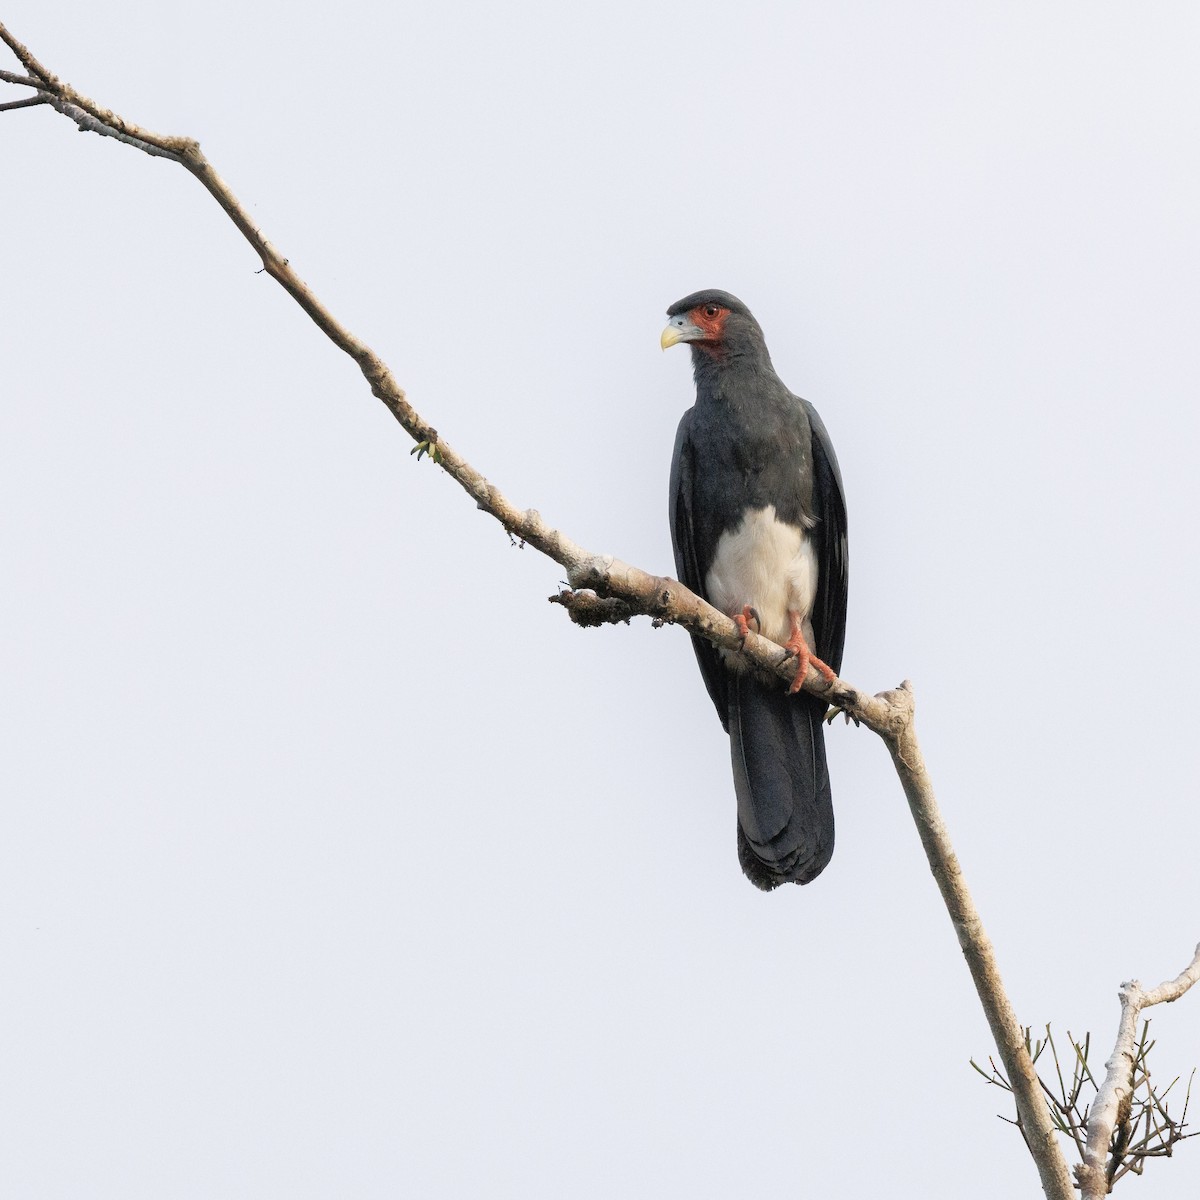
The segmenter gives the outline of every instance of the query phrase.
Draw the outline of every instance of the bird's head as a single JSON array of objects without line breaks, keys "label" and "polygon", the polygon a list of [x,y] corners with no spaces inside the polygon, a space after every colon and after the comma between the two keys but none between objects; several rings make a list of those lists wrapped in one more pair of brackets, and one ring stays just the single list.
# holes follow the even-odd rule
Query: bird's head
[{"label": "bird's head", "polygon": [[730,293],[713,289],[693,293],[674,303],[667,311],[669,321],[661,336],[660,343],[664,349],[681,342],[691,343],[694,361],[702,361],[701,357],[721,362],[735,356],[767,354],[761,328],[747,307]]}]

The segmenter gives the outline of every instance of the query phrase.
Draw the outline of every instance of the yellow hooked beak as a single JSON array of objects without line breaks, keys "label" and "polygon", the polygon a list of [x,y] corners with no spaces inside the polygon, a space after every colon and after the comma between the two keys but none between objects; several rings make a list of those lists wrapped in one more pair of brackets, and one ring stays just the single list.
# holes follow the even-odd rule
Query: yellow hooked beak
[{"label": "yellow hooked beak", "polygon": [[663,350],[681,342],[687,342],[704,340],[706,335],[704,331],[689,320],[687,316],[681,314],[671,318],[669,323],[663,331],[660,338],[660,345]]}]

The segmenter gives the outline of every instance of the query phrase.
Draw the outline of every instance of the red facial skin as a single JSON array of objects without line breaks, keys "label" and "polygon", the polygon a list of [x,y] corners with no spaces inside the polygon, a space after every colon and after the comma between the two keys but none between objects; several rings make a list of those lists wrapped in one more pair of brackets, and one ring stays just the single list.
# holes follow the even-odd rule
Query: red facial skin
[{"label": "red facial skin", "polygon": [[721,359],[721,343],[723,339],[725,322],[730,314],[730,310],[716,305],[708,305],[695,308],[688,313],[689,320],[704,332],[704,339],[692,343],[715,359]]}]

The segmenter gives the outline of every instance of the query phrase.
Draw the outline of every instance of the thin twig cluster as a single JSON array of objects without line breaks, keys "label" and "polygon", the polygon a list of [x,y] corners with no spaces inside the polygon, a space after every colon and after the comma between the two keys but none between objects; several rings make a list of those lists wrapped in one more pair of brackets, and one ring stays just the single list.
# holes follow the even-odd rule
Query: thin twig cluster
[{"label": "thin twig cluster", "polygon": [[[1179,1081],[1178,1075],[1162,1090],[1153,1083],[1147,1059],[1156,1042],[1149,1039],[1150,1020],[1146,1020],[1134,1049],[1131,1091],[1118,1112],[1104,1168],[1108,1190],[1127,1173],[1141,1175],[1149,1158],[1171,1157],[1176,1144],[1200,1132],[1185,1133],[1194,1071],[1190,1074],[1178,1116],[1171,1115],[1168,1097]],[[1049,1083],[1041,1070],[1038,1077],[1054,1127],[1073,1142],[1082,1161],[1085,1154],[1091,1105],[1100,1087],[1090,1066],[1091,1036],[1088,1032],[1081,1041],[1066,1032],[1072,1053],[1067,1074],[1049,1024],[1043,1038],[1033,1039],[1031,1027],[1025,1027],[1026,1045],[1033,1063],[1037,1065],[1048,1048],[1054,1071]],[[1012,1093],[1007,1077],[990,1055],[987,1071],[971,1058],[970,1065],[990,1084]],[[1023,1132],[1020,1116],[1009,1118],[1000,1113],[1000,1118]]]}]

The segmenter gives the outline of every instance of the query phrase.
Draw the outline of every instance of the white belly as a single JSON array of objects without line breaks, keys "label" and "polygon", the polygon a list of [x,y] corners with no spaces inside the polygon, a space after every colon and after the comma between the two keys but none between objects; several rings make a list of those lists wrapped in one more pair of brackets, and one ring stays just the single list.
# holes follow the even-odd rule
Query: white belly
[{"label": "white belly", "polygon": [[806,637],[812,645],[810,617],[817,591],[818,569],[815,551],[804,530],[778,521],[773,505],[747,512],[737,529],[722,534],[705,582],[708,599],[713,605],[731,616],[741,613],[745,605],[753,605],[760,617],[759,632],[777,643],[786,642],[791,632],[789,612],[800,615]]}]

